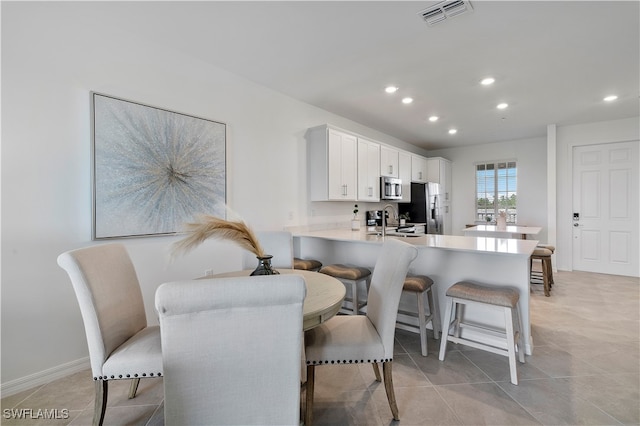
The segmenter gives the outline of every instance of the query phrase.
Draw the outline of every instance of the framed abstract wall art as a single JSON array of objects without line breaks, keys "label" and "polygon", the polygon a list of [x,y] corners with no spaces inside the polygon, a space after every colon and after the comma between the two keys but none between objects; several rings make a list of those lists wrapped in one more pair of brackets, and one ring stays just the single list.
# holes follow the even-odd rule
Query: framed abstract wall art
[{"label": "framed abstract wall art", "polygon": [[204,213],[224,218],[226,201],[226,124],[92,92],[93,218],[92,239],[102,239],[173,234],[181,231],[184,223],[195,219],[197,215]]}]

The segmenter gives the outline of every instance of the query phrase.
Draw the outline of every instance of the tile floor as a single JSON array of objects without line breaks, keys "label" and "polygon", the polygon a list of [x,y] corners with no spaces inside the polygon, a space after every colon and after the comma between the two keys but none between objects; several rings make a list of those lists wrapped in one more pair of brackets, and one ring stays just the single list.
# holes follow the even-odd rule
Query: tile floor
[{"label": "tile floor", "polygon": [[[474,425],[559,424],[640,425],[640,284],[639,279],[577,272],[558,272],[551,298],[544,297],[541,286],[534,286],[531,301],[532,331],[535,347],[533,356],[528,356],[524,365],[518,364],[520,386],[510,385],[507,358],[452,344],[444,363],[437,360],[438,341],[429,339],[429,357],[421,357],[418,335],[397,330],[394,363],[394,383],[402,425]],[[316,371],[315,425],[387,425],[398,423],[392,420],[383,385],[376,382],[370,365],[320,366]],[[48,421],[0,419],[3,425],[61,424],[86,425],[91,423],[93,408],[93,383],[89,370],[0,400],[3,408],[27,408],[68,409],[68,418]],[[111,384],[105,425],[163,425],[163,392],[161,379],[141,380],[137,398],[127,400],[128,382]]]}]

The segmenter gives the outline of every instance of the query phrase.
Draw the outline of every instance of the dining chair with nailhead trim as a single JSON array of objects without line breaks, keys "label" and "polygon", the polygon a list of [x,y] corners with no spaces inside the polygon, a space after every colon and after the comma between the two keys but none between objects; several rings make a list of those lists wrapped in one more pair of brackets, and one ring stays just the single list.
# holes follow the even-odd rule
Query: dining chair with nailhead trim
[{"label": "dining chair with nailhead trim", "polygon": [[377,364],[382,363],[385,389],[393,418],[399,421],[399,414],[396,402],[392,379],[392,365],[395,331],[399,302],[410,263],[417,257],[418,252],[415,246],[396,240],[388,240],[383,243],[374,268],[368,295],[367,315],[348,315],[336,316],[305,333],[305,351],[307,370],[305,426],[311,426],[313,418],[313,406],[315,375],[316,366],[331,364],[372,363],[377,381],[382,381]]},{"label": "dining chair with nailhead trim", "polygon": [[162,377],[162,358],[159,326],[148,326],[142,295],[135,269],[124,244],[104,244],[69,251],[61,254],[57,259],[58,263],[69,275],[80,307],[85,329],[93,378],[95,383],[95,397],[93,425],[103,425],[106,410],[109,382],[113,380],[132,380],[128,398],[135,398],[140,378]]},{"label": "dining chair with nailhead trim", "polygon": [[161,285],[156,292],[155,306],[159,316],[163,349],[165,425],[300,425],[300,393],[303,314],[303,303],[306,293],[304,277],[292,274],[243,277],[229,277],[166,283]]}]

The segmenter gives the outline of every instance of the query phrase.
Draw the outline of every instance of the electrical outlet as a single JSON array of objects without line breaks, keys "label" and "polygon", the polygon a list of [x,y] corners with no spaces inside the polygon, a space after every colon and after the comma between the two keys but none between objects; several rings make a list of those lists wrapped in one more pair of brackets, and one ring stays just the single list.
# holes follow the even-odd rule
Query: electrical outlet
[{"label": "electrical outlet", "polygon": [[211,276],[213,275],[213,271],[212,269],[208,269],[206,270],[205,271],[205,276]]}]

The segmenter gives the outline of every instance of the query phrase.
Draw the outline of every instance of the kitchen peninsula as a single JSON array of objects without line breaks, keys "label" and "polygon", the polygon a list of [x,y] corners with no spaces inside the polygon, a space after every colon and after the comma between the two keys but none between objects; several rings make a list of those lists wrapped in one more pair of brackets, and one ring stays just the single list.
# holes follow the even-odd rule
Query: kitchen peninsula
[{"label": "kitchen peninsula", "polygon": [[[525,240],[498,238],[424,234],[420,235],[416,234],[404,236],[381,236],[369,233],[365,230],[353,231],[346,229],[328,229],[308,231],[292,230],[294,237],[294,251],[296,257],[316,258],[325,264],[336,263],[352,264],[367,267],[373,270],[381,244],[386,239],[400,239],[416,246],[419,252],[418,256],[410,266],[410,274],[428,275],[434,280],[441,319],[445,312],[446,290],[452,285],[459,281],[465,280],[487,285],[508,286],[517,288],[520,294],[520,305],[526,346],[525,351],[529,356],[533,350],[529,310],[529,258],[537,244],[537,240]],[[474,306],[468,306],[464,315],[469,319],[478,318],[481,323],[504,328],[504,317],[502,312],[484,309]],[[416,312],[415,299],[403,294],[399,309]],[[486,337],[476,336],[488,342]],[[360,294],[366,294],[365,288]]]}]

